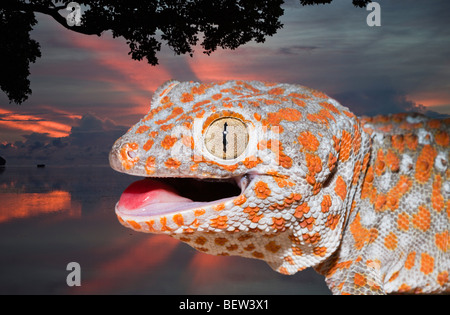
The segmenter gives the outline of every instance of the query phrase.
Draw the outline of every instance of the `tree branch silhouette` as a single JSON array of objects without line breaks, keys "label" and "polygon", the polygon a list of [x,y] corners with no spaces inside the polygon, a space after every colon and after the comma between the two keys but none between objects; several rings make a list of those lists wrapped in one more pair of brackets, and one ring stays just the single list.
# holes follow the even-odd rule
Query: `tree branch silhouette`
[{"label": "tree branch silhouette", "polygon": [[[210,54],[219,48],[234,49],[253,40],[259,43],[264,42],[267,36],[272,36],[283,26],[279,20],[284,11],[281,7],[283,0],[162,0],[148,1],[136,0],[118,1],[108,0],[76,1],[83,9],[80,26],[70,26],[61,12],[72,1],[62,0],[2,0],[0,4],[0,41],[3,45],[0,55],[0,87],[7,95],[10,101],[20,104],[28,98],[31,93],[29,78],[29,65],[41,56],[39,43],[30,38],[30,32],[36,23],[35,13],[41,13],[50,16],[64,28],[81,34],[101,36],[104,31],[111,31],[114,38],[123,37],[129,47],[131,58],[139,61],[145,59],[152,65],[158,65],[157,53],[160,49],[163,41],[178,55],[185,54],[192,56],[199,41],[204,53]],[[300,5],[327,4],[333,0],[300,0]],[[372,0],[353,0],[354,7],[362,7]]]}]

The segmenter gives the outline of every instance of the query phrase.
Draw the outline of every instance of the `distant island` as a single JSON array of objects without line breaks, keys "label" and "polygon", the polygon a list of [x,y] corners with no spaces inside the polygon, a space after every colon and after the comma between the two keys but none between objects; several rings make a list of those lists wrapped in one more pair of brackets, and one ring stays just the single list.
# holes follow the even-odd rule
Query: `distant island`
[{"label": "distant island", "polygon": [[2,157],[0,155],[0,167],[4,167],[6,163],[6,160]]}]

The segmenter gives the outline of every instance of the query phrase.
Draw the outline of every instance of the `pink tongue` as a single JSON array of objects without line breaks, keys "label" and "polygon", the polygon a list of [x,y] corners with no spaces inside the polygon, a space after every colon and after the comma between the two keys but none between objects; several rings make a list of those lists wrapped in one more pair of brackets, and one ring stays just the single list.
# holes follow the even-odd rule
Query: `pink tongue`
[{"label": "pink tongue", "polygon": [[172,187],[154,180],[144,179],[133,183],[127,188],[125,190],[121,196],[119,201],[118,206],[127,210],[133,210],[141,208],[145,205],[167,203],[180,203],[193,202],[189,199],[178,195]]}]

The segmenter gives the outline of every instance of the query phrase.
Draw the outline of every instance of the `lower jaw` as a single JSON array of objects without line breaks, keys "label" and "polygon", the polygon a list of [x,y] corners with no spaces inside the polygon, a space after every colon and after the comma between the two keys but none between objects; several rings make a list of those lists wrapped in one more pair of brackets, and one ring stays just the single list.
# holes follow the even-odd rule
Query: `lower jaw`
[{"label": "lower jaw", "polygon": [[[125,209],[117,203],[116,208],[116,214],[120,222],[125,226],[141,232],[174,234],[172,233],[192,232],[193,230],[202,229],[201,222],[205,222],[205,218],[213,217],[218,215],[220,211],[230,208],[234,205],[234,200],[240,196],[248,185],[249,179],[237,178],[238,185],[229,181],[200,181],[192,179],[182,178],[165,178],[157,180],[172,187],[181,192],[182,197],[193,200],[193,201],[170,203],[156,203],[131,210]],[[209,220],[206,219],[205,229],[209,224]]]}]

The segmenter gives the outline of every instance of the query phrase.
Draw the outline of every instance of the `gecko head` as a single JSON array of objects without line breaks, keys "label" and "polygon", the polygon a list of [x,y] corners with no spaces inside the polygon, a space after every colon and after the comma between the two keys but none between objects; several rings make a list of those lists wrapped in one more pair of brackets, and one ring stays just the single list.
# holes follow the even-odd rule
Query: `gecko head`
[{"label": "gecko head", "polygon": [[288,274],[316,265],[331,255],[338,246],[359,178],[366,144],[355,116],[343,113],[346,109],[322,93],[301,86],[255,82],[231,81],[211,84],[169,81],[155,92],[149,113],[113,144],[109,159],[112,168],[120,172],[143,177],[126,188],[115,208],[119,220],[124,226],[143,232],[168,234],[206,253],[218,255],[236,255],[264,260],[277,271]]}]

